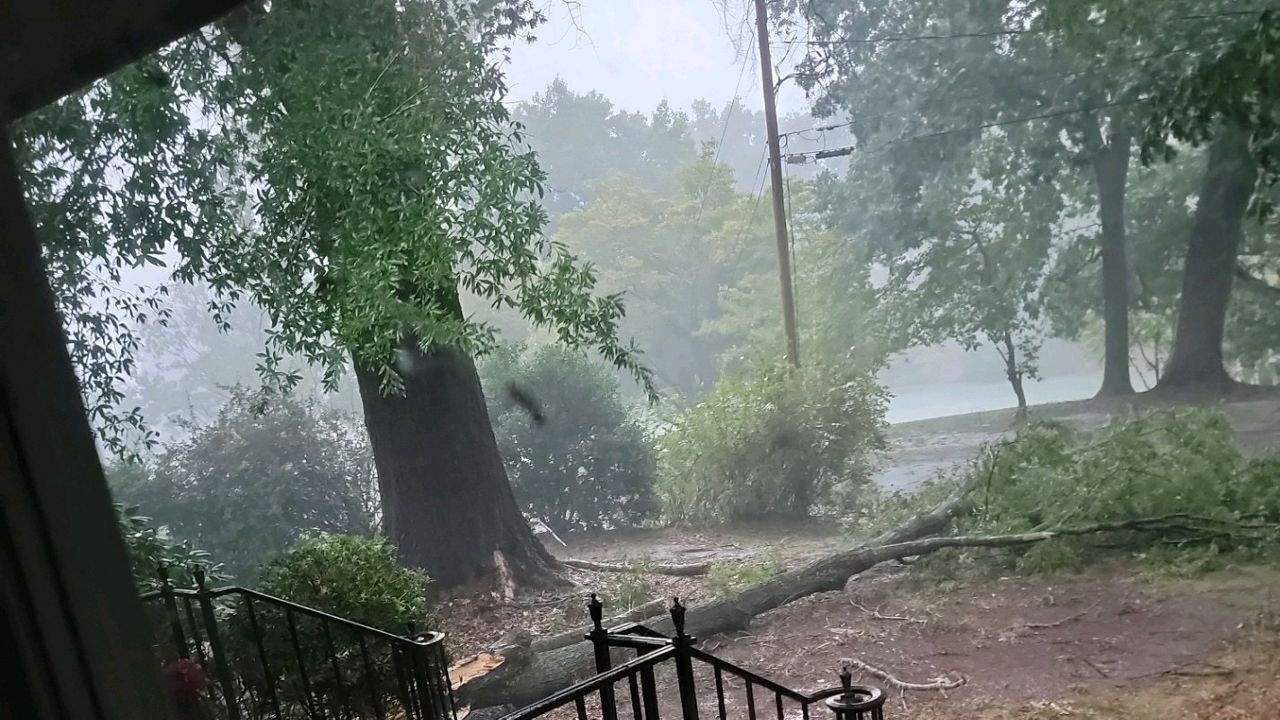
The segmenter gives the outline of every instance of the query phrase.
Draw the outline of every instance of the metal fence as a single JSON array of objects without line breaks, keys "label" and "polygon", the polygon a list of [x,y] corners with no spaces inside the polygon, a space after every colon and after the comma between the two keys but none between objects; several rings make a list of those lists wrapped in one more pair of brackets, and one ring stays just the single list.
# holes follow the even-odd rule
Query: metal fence
[{"label": "metal fence", "polygon": [[160,590],[142,595],[152,622],[156,652],[167,665],[182,660],[197,664],[208,681],[201,702],[212,717],[230,720],[356,720],[456,720],[442,633],[419,633],[410,625],[407,637],[387,632],[243,587],[206,588],[204,573],[195,571],[196,588],[174,589],[164,568],[159,569]]},{"label": "metal fence", "polygon": [[[681,720],[699,720],[704,706],[720,720],[745,715],[745,720],[763,720],[771,715],[777,720],[809,720],[813,706],[820,704],[819,712],[832,713],[837,720],[883,720],[884,694],[878,687],[852,684],[848,669],[840,671],[840,685],[808,693],[795,691],[695,647],[698,641],[685,632],[685,608],[676,600],[670,610],[675,635],[665,636],[638,622],[607,629],[602,626],[603,606],[593,594],[589,608],[594,627],[585,637],[593,644],[597,674],[549,697],[505,716],[502,720],[530,720],[561,712],[572,704],[578,720],[587,720],[592,716],[605,720],[627,720],[660,720],[664,712],[674,712],[676,703],[661,697],[655,672],[661,667],[672,671]],[[616,649],[634,650],[634,658],[613,666]],[[700,697],[698,671],[710,676],[702,685],[715,687],[712,695]],[[738,686],[745,708],[729,709]]]}]

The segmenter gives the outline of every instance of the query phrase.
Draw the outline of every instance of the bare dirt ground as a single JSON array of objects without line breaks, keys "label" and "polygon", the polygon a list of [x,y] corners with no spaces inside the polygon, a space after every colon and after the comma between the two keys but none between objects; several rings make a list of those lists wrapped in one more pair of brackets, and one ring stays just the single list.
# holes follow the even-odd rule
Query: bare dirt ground
[{"label": "bare dirt ground", "polygon": [[[908,682],[964,678],[964,686],[945,692],[890,692],[894,716],[917,718],[1157,717],[1177,708],[1176,717],[1280,717],[1280,614],[1280,572],[1265,568],[1241,568],[1198,580],[1149,580],[1112,566],[1072,575],[995,580],[947,587],[927,586],[901,572],[857,579],[842,592],[813,596],[762,615],[743,636],[710,639],[708,646],[718,654],[789,686],[810,689],[834,683],[835,669],[848,659],[860,660]],[[1150,715],[1134,714],[1144,701],[1154,710]],[[1229,707],[1249,708],[1255,710],[1232,716]],[[884,685],[881,680],[863,675],[862,681]]]},{"label": "bare dirt ground", "polygon": [[[1280,568],[1241,567],[1193,580],[1159,579],[1140,573],[1136,565],[1096,567],[1084,573],[939,584],[903,567],[883,567],[853,579],[844,591],[810,596],[758,617],[746,633],[701,639],[703,648],[799,691],[835,685],[837,668],[847,659],[860,660],[909,682],[964,678],[963,686],[947,691],[891,692],[890,718],[1030,720],[1046,718],[1202,718],[1280,720]],[[543,540],[555,555],[635,566],[627,573],[568,571],[574,588],[508,603],[492,597],[459,598],[443,605],[440,619],[455,658],[487,649],[516,629],[540,637],[585,625],[587,593],[598,592],[609,602],[608,615],[656,598],[679,597],[689,605],[712,600],[719,589],[706,577],[673,577],[645,572],[645,563],[681,564],[709,562],[737,569],[769,558],[791,568],[850,543],[835,524],[814,521],[798,525],[777,524],[735,528],[635,530],[564,538],[567,548],[546,536]],[[997,412],[895,425],[879,481],[889,487],[910,487],[936,471],[968,462],[981,445],[1008,433],[1012,414]],[[1272,399],[1225,405],[1248,454],[1275,448],[1280,437],[1280,402]],[[1106,421],[1107,411],[1087,402],[1037,408],[1033,415],[1095,426]],[[735,695],[726,703],[731,717],[747,717],[743,700]],[[704,701],[713,686],[703,677]],[[883,686],[884,681],[864,676],[860,680]]]}]

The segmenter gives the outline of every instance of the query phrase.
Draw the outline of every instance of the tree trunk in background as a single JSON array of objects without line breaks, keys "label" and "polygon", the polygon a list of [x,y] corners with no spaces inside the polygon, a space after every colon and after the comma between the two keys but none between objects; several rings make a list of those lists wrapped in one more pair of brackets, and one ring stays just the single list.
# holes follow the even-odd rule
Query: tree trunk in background
[{"label": "tree trunk in background", "polygon": [[1004,349],[1001,353],[1006,366],[1006,375],[1015,393],[1018,404],[1015,418],[1020,422],[1027,420],[1028,408],[1023,383],[1023,374],[1018,364],[1015,346],[1010,332],[1005,332],[1001,339]]},{"label": "tree trunk in background", "polygon": [[385,531],[398,550],[403,563],[425,569],[440,588],[449,588],[472,583],[497,583],[508,595],[514,587],[544,587],[557,582],[556,561],[533,535],[514,498],[494,436],[475,364],[468,354],[448,347],[424,353],[411,340],[402,344],[400,373],[404,381],[404,395],[382,396],[376,373],[357,365],[357,375],[367,427],[378,473]]},{"label": "tree trunk in background", "polygon": [[1222,128],[1210,146],[1208,160],[1188,245],[1174,344],[1165,371],[1155,389],[1198,387],[1224,391],[1233,384],[1224,367],[1223,346],[1225,323],[1241,236],[1241,225],[1252,195],[1257,171],[1244,134],[1232,125]]},{"label": "tree trunk in background", "polygon": [[1105,344],[1103,381],[1097,397],[1111,397],[1129,395],[1134,392],[1130,377],[1129,301],[1125,224],[1125,203],[1127,176],[1130,160],[1130,139],[1127,133],[1119,132],[1093,155],[1092,162],[1098,195],[1101,230],[1101,271]]}]

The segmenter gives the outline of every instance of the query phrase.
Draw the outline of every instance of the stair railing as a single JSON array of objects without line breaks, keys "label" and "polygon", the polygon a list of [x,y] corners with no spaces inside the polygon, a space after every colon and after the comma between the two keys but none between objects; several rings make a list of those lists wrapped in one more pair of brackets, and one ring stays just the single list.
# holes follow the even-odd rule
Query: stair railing
[{"label": "stair railing", "polygon": [[207,678],[203,690],[212,717],[236,720],[456,720],[442,632],[418,632],[411,624],[405,637],[243,587],[207,588],[204,572],[194,569],[195,589],[174,588],[165,567],[158,570],[160,589],[141,595],[151,617],[157,655],[167,665],[195,663]]}]

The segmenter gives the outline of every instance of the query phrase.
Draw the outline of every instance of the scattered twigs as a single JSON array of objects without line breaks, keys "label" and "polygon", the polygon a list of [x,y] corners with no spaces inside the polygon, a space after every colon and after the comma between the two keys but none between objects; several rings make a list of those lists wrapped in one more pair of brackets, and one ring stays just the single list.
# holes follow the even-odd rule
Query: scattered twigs
[{"label": "scattered twigs", "polygon": [[888,621],[897,621],[918,624],[922,624],[927,623],[925,619],[900,616],[884,615],[877,610],[871,609],[851,599],[849,601],[852,606],[866,613],[877,620]]},{"label": "scattered twigs", "polygon": [[910,682],[904,681],[883,670],[855,658],[842,658],[842,662],[850,667],[879,679],[889,686],[902,691],[944,691],[958,688],[966,683],[967,679],[962,675],[952,678],[944,677],[934,678],[927,682]]},{"label": "scattered twigs", "polygon": [[635,565],[608,563],[570,558],[559,561],[564,565],[575,568],[600,572],[617,572],[622,573],[642,571],[648,573],[676,576],[695,576],[706,575],[712,567],[712,563],[681,564]]},{"label": "scattered twigs", "polygon": [[1081,656],[1080,660],[1095,672],[1103,679],[1108,679],[1109,675],[1088,658]]},{"label": "scattered twigs", "polygon": [[1220,665],[1201,661],[1182,664],[1163,670],[1131,676],[1123,678],[1127,681],[1162,676],[1197,677],[1213,677],[1230,676],[1235,673],[1234,669]]},{"label": "scattered twigs", "polygon": [[1029,629],[1050,629],[1059,627],[1065,624],[1079,619],[1083,617],[1096,607],[1098,603],[1096,602],[1087,608],[1076,613],[1067,616],[1057,621],[1045,623],[1025,623],[1023,626]]}]

